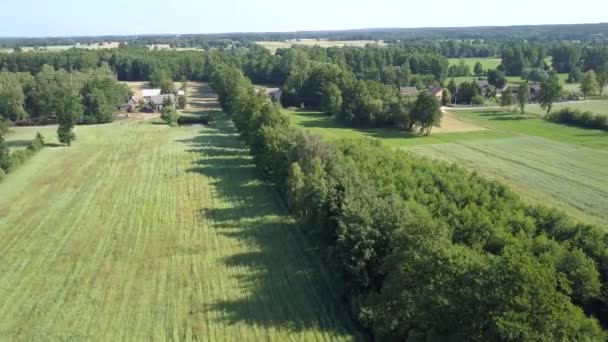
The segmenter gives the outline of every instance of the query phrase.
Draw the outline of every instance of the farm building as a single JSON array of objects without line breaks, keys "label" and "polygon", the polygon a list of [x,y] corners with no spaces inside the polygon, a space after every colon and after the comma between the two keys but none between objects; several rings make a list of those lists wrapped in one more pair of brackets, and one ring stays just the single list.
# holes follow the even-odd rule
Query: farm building
[{"label": "farm building", "polygon": [[415,97],[417,96],[419,91],[418,90],[416,87],[401,87],[400,90],[400,94],[405,97]]},{"label": "farm building", "polygon": [[136,108],[138,104],[138,100],[133,96],[131,96],[129,100],[125,103],[119,106],[119,109],[122,111],[126,111],[131,112],[135,111]]},{"label": "farm building", "polygon": [[442,100],[443,92],[443,88],[441,87],[430,87],[429,89],[429,93],[436,97],[438,101],[440,101]]},{"label": "farm building", "polygon": [[185,91],[183,90],[178,90],[177,94],[178,98],[180,96],[185,96]]},{"label": "farm building", "polygon": [[170,99],[173,104],[177,104],[176,97],[174,94],[161,94],[163,95],[152,96],[147,103],[157,111],[161,111],[163,107],[163,105],[166,99]]},{"label": "farm building", "polygon": [[276,102],[280,101],[282,94],[282,90],[278,89],[274,90],[269,92],[267,92],[267,96],[273,101],[277,101]]},{"label": "farm building", "polygon": [[161,95],[161,89],[143,89],[142,92],[142,98],[145,100],[150,100],[152,97]]}]

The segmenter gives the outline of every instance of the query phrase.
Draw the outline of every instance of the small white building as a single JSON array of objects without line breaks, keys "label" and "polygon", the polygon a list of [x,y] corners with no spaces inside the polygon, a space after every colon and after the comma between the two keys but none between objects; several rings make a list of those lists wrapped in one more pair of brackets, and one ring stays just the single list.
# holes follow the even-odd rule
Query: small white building
[{"label": "small white building", "polygon": [[142,98],[145,100],[150,100],[152,97],[161,95],[161,89],[143,89],[142,92]]}]

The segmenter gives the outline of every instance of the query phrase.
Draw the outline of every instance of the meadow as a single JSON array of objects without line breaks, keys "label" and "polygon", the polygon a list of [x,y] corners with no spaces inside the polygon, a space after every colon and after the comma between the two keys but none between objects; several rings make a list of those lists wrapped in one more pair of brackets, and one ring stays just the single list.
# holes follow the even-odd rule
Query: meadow
[{"label": "meadow", "polygon": [[461,60],[470,67],[471,71],[473,71],[476,63],[480,62],[484,70],[492,69],[496,69],[500,65],[502,61],[500,57],[489,57],[485,58],[448,58],[449,65],[458,65]]},{"label": "meadow", "polygon": [[[357,336],[339,295],[341,289],[307,244],[306,239],[289,216],[273,188],[259,180],[247,149],[240,141],[228,117],[208,107],[209,101],[198,100],[191,94],[191,113],[211,115],[210,126],[187,126],[172,128],[156,120],[124,120],[105,125],[79,126],[75,129],[78,139],[72,147],[48,146],[0,183],[0,323],[0,336],[8,340],[177,340],[219,341],[354,340]],[[55,142],[53,126],[17,128],[7,137],[9,141],[22,140],[40,130],[46,132],[47,141]]]},{"label": "meadow", "polygon": [[288,111],[292,123],[323,135],[330,139],[353,138],[374,138],[382,140],[387,146],[455,163],[488,177],[499,180],[513,188],[524,199],[531,203],[541,203],[562,209],[574,217],[585,222],[603,225],[608,221],[608,143],[608,133],[601,131],[582,129],[547,122],[535,114],[520,115],[516,113],[489,109],[479,110],[466,110],[449,113],[452,117],[486,129],[468,132],[444,133],[435,132],[427,137],[392,129],[360,129],[341,126],[333,118],[317,112]]}]

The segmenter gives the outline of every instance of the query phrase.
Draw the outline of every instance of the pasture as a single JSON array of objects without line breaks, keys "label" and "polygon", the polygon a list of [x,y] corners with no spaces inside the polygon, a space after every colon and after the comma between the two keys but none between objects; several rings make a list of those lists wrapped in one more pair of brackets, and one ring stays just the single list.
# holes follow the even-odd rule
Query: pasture
[{"label": "pasture", "polygon": [[[339,295],[339,286],[307,244],[306,239],[287,214],[272,186],[259,181],[247,149],[240,141],[227,116],[214,110],[210,126],[171,128],[154,120],[139,121],[125,120],[108,125],[76,126],[77,142],[71,147],[46,147],[0,184],[0,336],[7,340],[145,340],[220,341],[355,340],[356,333]],[[216,105],[204,85],[190,84],[200,96],[191,95],[191,115],[198,108],[200,114]],[[32,134],[40,128],[17,128],[7,139],[13,141]]]},{"label": "pasture", "polygon": [[449,127],[455,119],[484,129],[466,132],[443,133],[435,128],[431,136],[425,137],[393,129],[363,129],[344,127],[329,116],[316,112],[288,111],[292,123],[323,135],[331,139],[367,137],[381,139],[387,146],[455,163],[488,177],[499,180],[508,185],[530,203],[541,203],[560,208],[580,220],[605,226],[608,217],[608,132],[583,129],[547,122],[533,114],[522,115],[498,110],[486,109],[482,110],[460,110],[445,116],[448,120],[443,122],[442,126]]},{"label": "pasture", "polygon": [[500,57],[488,57],[486,58],[448,58],[449,65],[458,65],[461,60],[470,67],[471,71],[473,72],[475,64],[478,62],[480,62],[484,70],[492,69],[496,69],[500,65],[502,61]]}]

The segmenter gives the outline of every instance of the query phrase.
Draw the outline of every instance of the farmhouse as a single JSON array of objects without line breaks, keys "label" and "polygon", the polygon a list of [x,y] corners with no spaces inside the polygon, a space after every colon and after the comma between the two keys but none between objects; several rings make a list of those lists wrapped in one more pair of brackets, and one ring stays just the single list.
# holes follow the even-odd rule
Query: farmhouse
[{"label": "farmhouse", "polygon": [[133,96],[131,96],[129,100],[125,103],[119,106],[119,110],[123,111],[134,112],[138,104],[138,100]]},{"label": "farmhouse", "polygon": [[176,97],[174,94],[161,94],[163,95],[159,95],[150,97],[148,104],[157,111],[161,111],[163,107],[163,105],[166,99],[170,99],[173,104],[177,104]]},{"label": "farmhouse", "polygon": [[477,83],[481,91],[481,94],[484,95],[489,91],[492,87],[487,80],[478,80]]},{"label": "farmhouse", "polygon": [[430,87],[429,89],[429,93],[436,97],[438,101],[441,101],[443,96],[443,88],[441,87]]},{"label": "farmhouse", "polygon": [[152,97],[161,95],[161,89],[143,89],[142,92],[142,98],[145,100],[149,101]]},{"label": "farmhouse", "polygon": [[400,94],[405,97],[415,97],[417,96],[419,91],[418,90],[416,87],[401,87],[400,90]]}]

